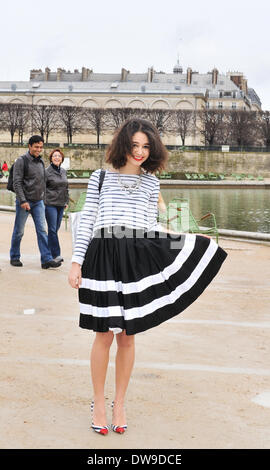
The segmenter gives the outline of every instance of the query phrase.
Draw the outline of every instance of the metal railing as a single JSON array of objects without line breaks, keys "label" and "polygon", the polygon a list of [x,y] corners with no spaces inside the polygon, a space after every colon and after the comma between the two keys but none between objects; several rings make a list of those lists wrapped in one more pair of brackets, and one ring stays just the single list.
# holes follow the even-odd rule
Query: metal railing
[{"label": "metal railing", "polygon": [[[11,148],[20,147],[28,147],[28,141],[23,143],[14,142],[13,144],[9,142],[0,142],[0,146],[3,147],[13,147]],[[55,143],[51,142],[49,143],[44,143],[44,148],[58,148],[60,147],[60,143]]]},{"label": "metal railing", "polygon": [[213,151],[234,152],[254,152],[269,153],[270,151],[270,147],[263,147],[243,146],[232,146],[226,145],[227,149],[223,150],[224,145],[202,146],[190,146],[170,145],[166,145],[167,150],[178,151]]}]

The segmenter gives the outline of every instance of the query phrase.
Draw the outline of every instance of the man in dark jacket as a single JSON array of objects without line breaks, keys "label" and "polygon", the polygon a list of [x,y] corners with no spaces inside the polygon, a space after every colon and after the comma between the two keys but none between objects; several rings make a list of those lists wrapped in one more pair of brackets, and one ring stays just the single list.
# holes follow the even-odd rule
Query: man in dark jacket
[{"label": "man in dark jacket", "polygon": [[29,214],[31,213],[35,226],[38,244],[41,257],[41,265],[43,269],[60,267],[61,263],[54,261],[48,246],[48,238],[46,230],[45,209],[43,200],[45,191],[45,173],[44,164],[40,156],[43,146],[44,141],[42,137],[34,135],[29,140],[29,149],[26,155],[17,159],[14,164],[13,177],[13,184],[16,195],[16,216],[11,243],[10,256],[10,264],[14,266],[24,266],[20,260],[20,246],[24,231],[25,224]]}]

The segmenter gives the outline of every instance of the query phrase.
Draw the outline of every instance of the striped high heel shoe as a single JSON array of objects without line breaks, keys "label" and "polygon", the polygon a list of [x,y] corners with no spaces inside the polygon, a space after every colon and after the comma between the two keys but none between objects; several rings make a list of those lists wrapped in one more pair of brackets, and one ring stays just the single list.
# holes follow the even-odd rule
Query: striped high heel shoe
[{"label": "striped high heel shoe", "polygon": [[[94,424],[92,419],[92,423],[91,426],[94,431],[98,433],[103,435],[107,435],[109,430],[109,427],[107,426],[99,426]],[[91,403],[91,409],[92,417],[93,419],[94,404],[93,400]]]},{"label": "striped high heel shoe", "polygon": [[[127,429],[127,425],[126,424],[124,425],[116,425],[112,424],[111,427],[113,431],[119,434],[123,434]],[[111,403],[112,411],[114,407],[114,402]]]}]

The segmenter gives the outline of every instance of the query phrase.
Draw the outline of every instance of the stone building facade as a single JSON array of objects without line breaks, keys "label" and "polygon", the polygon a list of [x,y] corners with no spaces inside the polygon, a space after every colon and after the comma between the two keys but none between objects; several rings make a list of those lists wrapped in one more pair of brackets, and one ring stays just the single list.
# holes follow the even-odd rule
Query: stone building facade
[{"label": "stone building facade", "polygon": [[[66,105],[86,107],[117,108],[128,107],[146,109],[188,109],[196,111],[205,108],[261,110],[261,102],[254,89],[248,87],[247,80],[241,72],[229,72],[222,75],[215,67],[212,71],[203,74],[188,68],[185,73],[178,61],[171,73],[158,72],[152,67],[148,69],[146,73],[133,73],[123,68],[119,74],[101,73],[95,73],[91,69],[83,67],[80,72],[76,68],[73,72],[58,68],[56,72],[51,71],[48,67],[44,70],[31,70],[29,81],[0,82],[0,102],[24,103],[32,105]],[[198,139],[195,134],[190,136],[187,144],[191,145],[198,144]],[[84,136],[76,136],[77,142],[86,141]],[[177,138],[171,137],[169,143],[178,144]]]}]

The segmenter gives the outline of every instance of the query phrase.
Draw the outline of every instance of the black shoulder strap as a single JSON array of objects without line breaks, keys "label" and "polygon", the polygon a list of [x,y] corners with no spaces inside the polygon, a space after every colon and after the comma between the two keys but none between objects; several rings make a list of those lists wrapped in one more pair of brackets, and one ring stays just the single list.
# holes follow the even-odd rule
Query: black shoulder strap
[{"label": "black shoulder strap", "polygon": [[23,157],[22,158],[24,162],[24,177],[27,171],[28,173],[28,160],[26,154],[21,156]]},{"label": "black shoulder strap", "polygon": [[101,190],[104,179],[105,175],[105,170],[103,169],[102,168],[100,173],[99,188],[99,193]]}]

